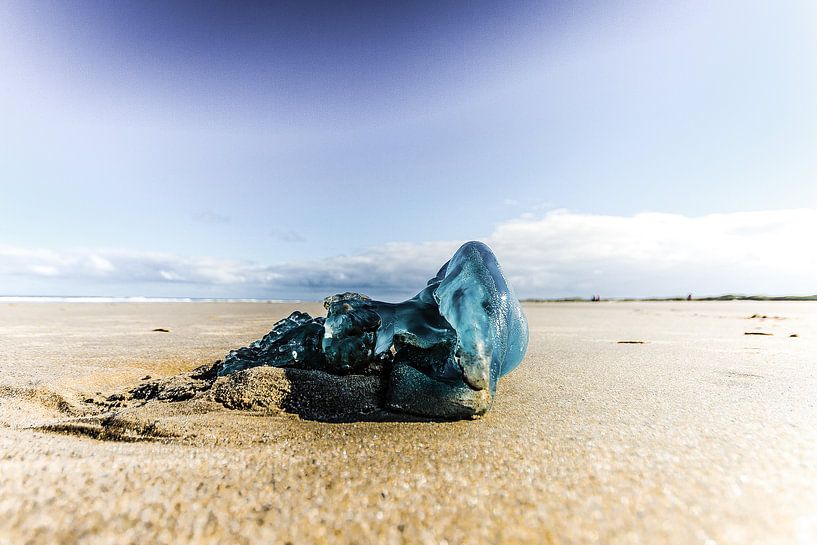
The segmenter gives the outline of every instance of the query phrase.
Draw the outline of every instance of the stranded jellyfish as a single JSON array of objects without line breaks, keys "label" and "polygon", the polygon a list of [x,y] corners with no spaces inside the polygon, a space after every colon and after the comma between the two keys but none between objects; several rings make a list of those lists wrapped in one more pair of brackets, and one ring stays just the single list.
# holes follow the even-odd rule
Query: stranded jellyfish
[{"label": "stranded jellyfish", "polygon": [[232,351],[218,365],[217,374],[222,376],[258,366],[319,370],[339,375],[360,374],[381,376],[385,382],[384,405],[387,410],[443,418],[466,418],[484,414],[491,406],[499,379],[519,365],[527,348],[528,330],[525,316],[490,248],[481,242],[468,242],[461,247],[416,296],[401,303],[380,302],[358,293],[346,293],[330,296],[323,301],[328,316],[314,318],[304,312],[296,312],[276,323],[268,334],[246,347]]}]

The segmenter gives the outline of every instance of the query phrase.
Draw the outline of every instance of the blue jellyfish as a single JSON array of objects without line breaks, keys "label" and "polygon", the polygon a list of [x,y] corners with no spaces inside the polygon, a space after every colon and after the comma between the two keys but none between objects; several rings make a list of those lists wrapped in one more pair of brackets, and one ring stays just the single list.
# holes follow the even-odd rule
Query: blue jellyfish
[{"label": "blue jellyfish", "polygon": [[527,320],[490,247],[480,242],[468,242],[462,246],[415,297],[400,303],[381,302],[357,293],[346,293],[330,296],[323,301],[328,316],[313,318],[306,313],[296,312],[275,324],[269,334],[249,346],[230,352],[219,367],[219,376],[260,365],[319,370],[337,374],[381,374],[387,384],[384,403],[387,410],[444,418],[466,418],[482,415],[491,407],[499,379],[517,367],[524,358],[528,341]]}]

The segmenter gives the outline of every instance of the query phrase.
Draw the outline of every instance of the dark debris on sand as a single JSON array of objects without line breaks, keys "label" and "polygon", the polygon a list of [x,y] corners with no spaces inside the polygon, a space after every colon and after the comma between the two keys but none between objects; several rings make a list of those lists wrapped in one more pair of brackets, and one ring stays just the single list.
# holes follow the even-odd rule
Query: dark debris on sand
[{"label": "dark debris on sand", "polygon": [[331,422],[376,419],[392,419],[387,411],[383,411],[384,385],[381,377],[370,375],[337,375],[318,370],[288,369],[266,366],[254,367],[224,376],[217,376],[222,361],[209,365],[205,365],[183,374],[144,382],[123,395],[109,396],[109,402],[179,402],[198,400],[217,403],[228,409],[263,412],[269,414],[291,413],[306,419]]}]

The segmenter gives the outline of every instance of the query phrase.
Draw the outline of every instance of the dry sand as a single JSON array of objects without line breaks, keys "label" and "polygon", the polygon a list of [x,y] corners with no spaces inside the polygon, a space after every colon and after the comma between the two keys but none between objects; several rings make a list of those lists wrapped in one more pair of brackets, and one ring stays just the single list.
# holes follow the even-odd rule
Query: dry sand
[{"label": "dry sand", "polygon": [[[139,384],[143,376],[169,376],[212,361],[266,333],[272,323],[297,307],[283,304],[184,303],[174,304],[0,304],[0,544],[26,543],[608,543],[792,544],[817,542],[817,304],[758,302],[526,304],[532,339],[524,364],[501,382],[495,408],[482,420],[454,422],[363,422],[332,424],[303,420],[295,416],[233,411],[211,404],[155,403],[156,440],[135,442],[107,441],[42,430],[42,426],[78,418],[89,409],[85,399],[100,399]],[[317,315],[320,305],[297,305]]]}]

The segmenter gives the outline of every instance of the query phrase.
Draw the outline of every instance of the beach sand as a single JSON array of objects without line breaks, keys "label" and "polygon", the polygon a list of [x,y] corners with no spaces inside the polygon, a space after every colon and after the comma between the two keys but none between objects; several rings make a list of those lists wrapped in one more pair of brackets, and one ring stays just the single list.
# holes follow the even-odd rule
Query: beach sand
[{"label": "beach sand", "polygon": [[502,380],[493,410],[478,421],[322,423],[291,415],[229,410],[214,404],[153,402],[153,435],[137,441],[105,440],[59,432],[60,423],[81,418],[99,401],[140,384],[146,376],[157,378],[188,371],[263,336],[274,322],[297,308],[322,315],[319,304],[215,303],[0,303],[0,545],[22,543],[571,543],[788,544],[817,542],[817,303],[744,302],[526,303],[532,336],[527,357],[518,369]]}]

